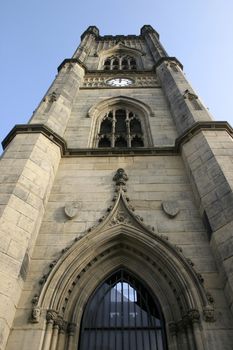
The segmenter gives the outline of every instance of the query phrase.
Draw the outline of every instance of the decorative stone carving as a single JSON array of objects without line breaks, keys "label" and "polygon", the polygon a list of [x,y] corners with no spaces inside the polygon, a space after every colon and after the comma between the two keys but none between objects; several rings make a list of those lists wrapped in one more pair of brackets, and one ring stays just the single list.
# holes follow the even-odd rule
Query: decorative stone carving
[{"label": "decorative stone carving", "polygon": [[147,226],[147,227],[149,230],[154,232],[155,230],[154,226],[148,225]]},{"label": "decorative stone carving", "polygon": [[65,321],[60,317],[59,330],[61,332],[65,332],[67,328],[67,322]]},{"label": "decorative stone carving", "polygon": [[171,61],[169,65],[173,71],[173,72],[177,72],[175,73],[179,72],[179,65],[176,63],[172,62]]},{"label": "decorative stone carving", "polygon": [[[100,230],[113,226],[122,224],[137,228],[156,240],[158,244],[162,244],[163,247],[169,247],[170,251],[172,249],[175,256],[179,255],[179,261],[183,261],[195,280],[195,284],[202,290],[203,301],[203,305],[208,305],[203,310],[203,317],[208,322],[213,322],[214,318],[214,308],[209,305],[211,298],[205,290],[202,284],[203,280],[202,276],[197,273],[193,267],[193,263],[188,259],[183,256],[181,248],[168,242],[168,237],[161,234],[156,234],[150,226],[149,228],[142,222],[142,218],[138,217],[130,208],[129,199],[125,193],[125,189],[128,177],[124,169],[119,168],[113,178],[116,187],[116,191],[114,197],[114,203],[106,209],[106,214],[99,219],[99,224],[87,230],[89,232],[95,229],[98,234],[98,225],[100,225]],[[170,326],[170,332],[184,331],[195,322],[200,322],[200,315],[198,310],[192,309],[187,312],[183,307],[183,298],[178,291],[179,289],[176,284],[158,262],[152,259],[148,256],[135,248],[130,247],[130,245],[121,243],[117,246],[115,246],[111,249],[116,249],[120,248],[129,250],[134,254],[141,256],[145,261],[153,266],[161,276],[162,278],[166,279],[177,301],[177,304],[183,316],[179,322]],[[63,298],[61,306],[59,310],[59,314],[63,315],[66,309],[67,304],[74,287],[82,276],[94,264],[101,259],[106,259],[106,255],[112,250],[108,248],[106,251],[103,251],[92,260],[88,262],[84,269],[76,275]],[[62,320],[56,311],[52,310],[48,310],[46,318],[48,322],[61,329]],[[39,322],[40,310],[38,306],[39,297],[35,294],[33,305],[31,320],[34,323]],[[87,233],[82,233],[81,237],[75,238],[73,243],[62,250],[61,255],[67,252],[73,244]],[[56,264],[60,264],[58,259],[51,262],[49,266],[51,270]],[[42,277],[41,282],[44,284],[48,277],[50,271]],[[75,325],[71,324],[69,328],[72,334]],[[197,277],[200,283],[198,283]]]},{"label": "decorative stone carving", "polygon": [[213,305],[206,305],[203,310],[204,321],[205,320],[207,322],[215,322],[215,311]]},{"label": "decorative stone carving", "polygon": [[41,316],[41,311],[40,307],[36,305],[37,306],[33,306],[31,316],[31,322],[33,323],[37,323],[39,322],[40,314]]},{"label": "decorative stone carving", "polygon": [[56,321],[57,317],[57,312],[53,310],[48,310],[46,316],[47,323],[48,322],[52,322]]},{"label": "decorative stone carving", "polygon": [[75,333],[76,331],[76,327],[77,327],[75,323],[69,323],[68,326],[68,331],[69,335],[71,335]]},{"label": "decorative stone carving", "polygon": [[186,262],[187,261],[189,265],[193,267],[195,265],[191,259],[190,258],[186,258]]},{"label": "decorative stone carving", "polygon": [[44,274],[40,280],[39,283],[42,285],[46,283],[44,282],[46,282],[49,275],[49,273],[45,274]]},{"label": "decorative stone carving", "polygon": [[59,315],[57,315],[56,319],[54,321],[54,326],[59,327],[57,328],[62,329],[64,323],[63,318]]},{"label": "decorative stone carving", "polygon": [[61,250],[61,254],[63,254],[69,250],[69,246],[67,247],[65,247],[65,248]]},{"label": "decorative stone carving", "polygon": [[183,249],[179,246],[178,245],[174,245],[174,248],[180,253],[182,253]]},{"label": "decorative stone carving", "polygon": [[126,181],[128,181],[128,177],[123,168],[119,168],[116,173],[114,177],[113,176],[113,181],[117,182],[116,183],[116,186],[123,187],[126,185]]},{"label": "decorative stone carving", "polygon": [[202,275],[200,273],[196,273],[198,279],[201,284],[205,283],[204,282],[204,279]]},{"label": "decorative stone carving", "polygon": [[196,309],[191,309],[193,310],[189,310],[188,313],[189,318],[191,323],[200,322],[200,314],[198,310]]},{"label": "decorative stone carving", "polygon": [[119,224],[130,224],[131,222],[130,218],[127,216],[126,216],[124,212],[119,210],[116,214],[111,221],[111,224],[109,225],[113,226]]},{"label": "decorative stone carving", "polygon": [[190,320],[191,322],[189,315],[187,315],[187,314],[182,317],[183,326],[185,329],[191,325],[191,324]]},{"label": "decorative stone carving", "polygon": [[65,72],[69,72],[76,64],[76,62],[73,62],[69,60],[68,60],[63,64],[61,65],[61,69]]},{"label": "decorative stone carving", "polygon": [[196,309],[192,309],[188,311],[188,313],[183,316],[181,320],[179,320],[176,324],[172,326],[175,331],[176,329],[176,332],[183,332],[194,323],[196,322],[199,323],[200,321],[200,314],[198,310]]},{"label": "decorative stone carving", "polygon": [[188,89],[186,90],[185,91],[183,95],[184,99],[188,99],[195,110],[200,110],[202,109],[201,105],[198,100],[198,96],[193,93],[191,93]]},{"label": "decorative stone carving", "polygon": [[50,103],[52,103],[56,101],[57,101],[57,94],[55,91],[51,93],[45,97],[43,101]]},{"label": "decorative stone carving", "polygon": [[185,325],[183,321],[183,319],[181,320],[179,320],[176,325],[177,327],[177,332],[181,332],[185,331]]},{"label": "decorative stone carving", "polygon": [[184,99],[188,98],[190,101],[194,99],[198,99],[198,96],[192,93],[187,89],[185,90],[183,95]]},{"label": "decorative stone carving", "polygon": [[135,216],[137,219],[138,220],[142,222],[145,220],[139,215],[135,215]]},{"label": "decorative stone carving", "polygon": [[33,299],[31,300],[33,301],[31,301],[34,306],[38,304],[39,298],[40,297],[36,294],[37,295],[34,295]]},{"label": "decorative stone carving", "polygon": [[214,299],[212,295],[208,290],[206,293],[206,295],[207,299],[210,304],[213,304],[214,303]]},{"label": "decorative stone carving", "polygon": [[[106,87],[107,86],[107,81],[113,77],[110,75],[105,75],[101,77],[93,75],[89,75],[87,76],[86,76],[83,83],[83,87],[86,88]],[[144,86],[148,87],[149,86],[158,86],[158,81],[154,75],[154,77],[148,76],[135,76],[135,72],[134,71],[134,75],[130,74],[130,76],[124,72],[124,76],[127,78],[132,78],[133,76],[134,82],[133,80],[133,85],[142,87]]]},{"label": "decorative stone carving", "polygon": [[173,218],[178,214],[180,210],[177,202],[175,201],[163,201],[161,205],[162,205],[162,208],[167,215],[171,218]]},{"label": "decorative stone carving", "polygon": [[177,331],[177,326],[175,322],[170,322],[168,326],[169,327],[169,331],[172,335],[176,335]]},{"label": "decorative stone carving", "polygon": [[53,263],[50,263],[49,267],[52,269],[56,264],[57,263],[57,259],[55,260],[51,262]]},{"label": "decorative stone carving", "polygon": [[72,219],[77,216],[78,212],[78,209],[79,211],[81,204],[80,206],[80,202],[74,201],[76,202],[67,203],[64,208],[65,213],[68,218],[71,219]]}]

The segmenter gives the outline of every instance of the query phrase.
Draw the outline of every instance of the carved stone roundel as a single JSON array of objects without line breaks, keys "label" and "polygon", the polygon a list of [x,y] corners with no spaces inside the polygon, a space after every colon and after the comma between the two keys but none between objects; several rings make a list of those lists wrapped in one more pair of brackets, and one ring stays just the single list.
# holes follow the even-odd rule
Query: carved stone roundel
[{"label": "carved stone roundel", "polygon": [[69,219],[73,219],[78,213],[78,211],[80,208],[80,203],[78,202],[70,202],[72,203],[67,203],[64,208],[65,213]]},{"label": "carved stone roundel", "polygon": [[177,202],[175,201],[163,201],[162,204],[162,208],[167,215],[171,217],[175,217],[179,212],[180,210]]}]

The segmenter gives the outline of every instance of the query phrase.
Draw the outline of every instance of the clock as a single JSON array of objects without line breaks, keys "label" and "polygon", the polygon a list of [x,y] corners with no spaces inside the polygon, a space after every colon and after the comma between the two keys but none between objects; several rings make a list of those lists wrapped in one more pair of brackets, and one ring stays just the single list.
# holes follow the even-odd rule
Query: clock
[{"label": "clock", "polygon": [[114,78],[107,80],[107,82],[106,83],[111,86],[118,87],[123,87],[131,85],[133,82],[133,80],[126,78]]}]

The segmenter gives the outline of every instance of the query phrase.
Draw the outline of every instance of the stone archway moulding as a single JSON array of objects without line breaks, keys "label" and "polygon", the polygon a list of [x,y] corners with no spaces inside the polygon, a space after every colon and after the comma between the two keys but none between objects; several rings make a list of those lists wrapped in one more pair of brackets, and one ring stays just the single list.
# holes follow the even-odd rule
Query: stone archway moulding
[{"label": "stone archway moulding", "polygon": [[36,299],[32,312],[32,322],[43,324],[47,320],[42,349],[63,350],[77,348],[80,324],[84,308],[92,293],[105,278],[115,270],[122,267],[127,269],[144,281],[158,300],[161,306],[165,319],[168,339],[169,349],[183,349],[189,338],[190,345],[195,343],[197,349],[205,349],[204,340],[201,331],[201,324],[205,321],[214,322],[214,314],[213,301],[205,289],[200,275],[195,271],[190,260],[185,258],[179,248],[171,244],[166,237],[156,234],[151,227],[146,226],[141,218],[135,214],[126,194],[126,183],[128,178],[123,169],[119,169],[113,179],[116,184],[115,193],[112,206],[107,209],[106,215],[99,220],[99,224],[91,229],[68,248],[64,252],[60,258],[54,265],[43,286],[40,294]]}]

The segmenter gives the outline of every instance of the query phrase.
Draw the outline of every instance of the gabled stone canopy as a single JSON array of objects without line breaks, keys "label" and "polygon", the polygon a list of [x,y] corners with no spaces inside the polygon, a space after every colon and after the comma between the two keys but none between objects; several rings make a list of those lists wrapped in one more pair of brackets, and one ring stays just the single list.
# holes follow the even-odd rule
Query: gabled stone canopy
[{"label": "gabled stone canopy", "polygon": [[[63,253],[59,260],[50,265],[52,269],[43,286],[40,295],[37,299],[34,308],[41,308],[42,314],[47,310],[53,310],[67,322],[73,322],[76,317],[73,313],[77,305],[84,296],[86,301],[102,279],[121,266],[129,266],[128,262],[132,260],[132,271],[140,276],[145,273],[144,266],[150,266],[151,275],[149,279],[154,275],[156,288],[164,301],[162,305],[163,312],[169,314],[170,322],[177,322],[192,310],[196,310],[199,316],[204,310],[204,319],[209,322],[214,320],[213,300],[204,288],[202,276],[196,272],[191,261],[185,258],[180,248],[171,244],[165,236],[156,234],[151,227],[146,225],[141,217],[136,215],[127,195],[126,181],[129,179],[123,169],[119,169],[113,179],[116,183],[113,205],[108,208],[105,215],[99,219],[99,223],[87,231],[68,248],[64,249]],[[176,305],[176,315],[172,310],[171,303]],[[85,285],[90,283],[92,285],[86,289]],[[39,322],[39,319],[32,319],[33,322]],[[211,314],[208,318],[205,310]],[[80,282],[83,286],[80,290]]]}]

